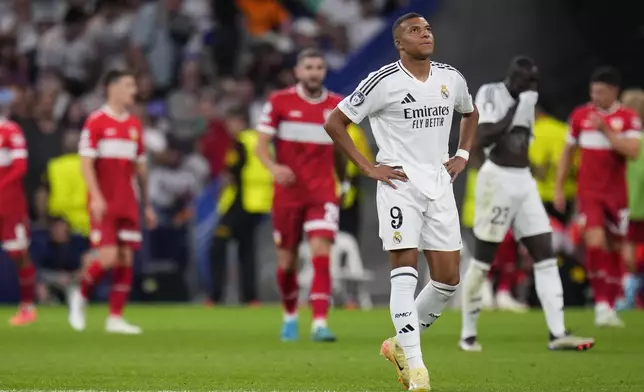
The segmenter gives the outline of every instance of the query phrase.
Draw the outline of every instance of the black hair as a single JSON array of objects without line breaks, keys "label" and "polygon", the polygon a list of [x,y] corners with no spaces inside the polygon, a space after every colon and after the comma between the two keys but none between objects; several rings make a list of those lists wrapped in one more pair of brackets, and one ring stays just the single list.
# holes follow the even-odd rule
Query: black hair
[{"label": "black hair", "polygon": [[105,75],[103,78],[103,87],[106,88],[120,79],[127,76],[135,77],[134,73],[130,71],[126,70],[109,70]]},{"label": "black hair", "polygon": [[250,122],[250,117],[248,108],[242,105],[236,105],[232,107],[227,111],[227,116],[230,118],[235,118],[240,119],[247,125],[247,127]]},{"label": "black hair", "polygon": [[318,58],[323,59],[324,57],[320,51],[318,49],[314,48],[305,48],[298,53],[297,60],[298,63],[305,59],[310,58]]},{"label": "black hair", "polygon": [[392,28],[392,35],[396,36],[395,35],[396,31],[401,24],[406,21],[410,19],[417,18],[424,18],[423,16],[419,14],[414,12],[410,12],[405,14],[401,16],[393,23]]},{"label": "black hair", "polygon": [[71,7],[66,13],[63,21],[65,25],[72,24],[76,24],[85,22],[88,18],[88,16],[83,9],[76,7]]},{"label": "black hair", "polygon": [[607,84],[611,86],[617,87],[621,87],[621,76],[619,71],[615,68],[611,66],[605,66],[598,68],[592,73],[591,78],[591,82],[598,82]]},{"label": "black hair", "polygon": [[527,69],[533,68],[536,64],[533,59],[529,57],[521,55],[522,56],[517,56],[512,59],[510,63],[510,68],[509,73],[518,68]]}]

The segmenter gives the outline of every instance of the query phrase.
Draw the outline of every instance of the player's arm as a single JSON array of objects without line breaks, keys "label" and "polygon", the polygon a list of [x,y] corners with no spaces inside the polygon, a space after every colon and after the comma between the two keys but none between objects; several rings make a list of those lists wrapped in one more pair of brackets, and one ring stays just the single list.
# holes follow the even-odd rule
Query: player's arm
[{"label": "player's arm", "polygon": [[483,114],[480,114],[477,136],[477,144],[484,148],[489,146],[495,143],[498,137],[506,133],[509,129],[517,109],[517,104],[513,105],[502,119],[496,122],[483,122],[485,118]]},{"label": "player's arm", "polygon": [[149,197],[149,173],[145,148],[143,141],[143,130],[141,125],[138,126],[139,134],[137,147],[136,170],[136,177],[140,192],[140,196],[147,228],[151,230],[155,228],[157,223],[156,216]]},{"label": "player's arm", "polygon": [[[377,73],[372,73],[360,84],[354,93],[342,100],[329,116],[324,125],[324,129],[333,141],[336,147],[368,177],[384,182],[395,188],[392,180],[406,181],[406,175],[402,172],[391,167],[382,165],[373,165],[368,158],[358,150],[347,129],[351,123],[359,124],[364,118],[381,110],[385,104],[383,87],[384,82],[377,80]],[[371,80],[376,83],[367,83]]]},{"label": "player's arm", "polygon": [[93,122],[94,118],[90,117],[87,121],[82,131],[79,146],[79,152],[81,164],[81,172],[86,185],[90,200],[89,208],[93,219],[100,220],[105,212],[107,207],[104,198],[100,189],[95,169],[95,161],[98,156],[97,146],[100,138]]},{"label": "player's arm", "polygon": [[609,140],[614,150],[618,153],[630,159],[635,159],[639,157],[641,146],[641,121],[637,118],[629,119],[629,127],[623,132],[619,132],[613,128],[610,124],[602,120],[597,117],[597,128],[603,132]]},{"label": "player's arm", "polygon": [[570,129],[567,137],[566,144],[562,152],[557,168],[555,182],[555,193],[553,202],[556,209],[562,212],[565,210],[565,202],[566,204],[564,189],[565,183],[569,175],[578,146],[577,142],[581,130],[579,117],[574,111],[570,119]]},{"label": "player's arm", "polygon": [[9,171],[0,178],[0,190],[10,184],[16,182],[20,182],[27,172],[27,151],[24,137],[19,129],[16,129],[9,137],[9,155],[11,162]]},{"label": "player's arm", "polygon": [[255,152],[261,163],[270,171],[274,178],[275,182],[281,185],[286,186],[293,184],[296,179],[292,170],[287,166],[279,164],[275,159],[271,150],[273,139],[276,134],[280,121],[279,101],[276,95],[272,95],[264,106],[257,130],[259,134]]},{"label": "player's arm", "polygon": [[458,150],[455,155],[444,165],[451,177],[453,182],[456,178],[465,168],[469,159],[470,154],[475,142],[479,120],[479,113],[477,107],[473,102],[466,81],[462,75],[458,72],[457,87],[457,94],[454,105],[456,111],[460,112],[462,116],[460,124],[460,130]]},{"label": "player's arm", "polygon": [[469,152],[473,149],[476,137],[479,119],[479,113],[477,108],[474,104],[472,112],[462,114],[462,118],[460,124],[459,142],[458,149],[460,150]]},{"label": "player's arm", "polygon": [[348,133],[347,128],[352,122],[340,109],[335,108],[324,124],[324,129],[334,142],[337,148],[345,154],[351,162],[352,162],[362,171],[366,173],[374,166],[371,163],[358,149]]}]

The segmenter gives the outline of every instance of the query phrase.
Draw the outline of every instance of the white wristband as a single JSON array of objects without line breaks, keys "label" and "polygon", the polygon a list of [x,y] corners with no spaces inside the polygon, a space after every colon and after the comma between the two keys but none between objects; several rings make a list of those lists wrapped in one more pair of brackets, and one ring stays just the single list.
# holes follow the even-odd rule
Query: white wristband
[{"label": "white wristband", "polygon": [[464,158],[466,161],[469,160],[469,152],[465,150],[461,149],[458,149],[455,155],[456,156],[458,156]]}]

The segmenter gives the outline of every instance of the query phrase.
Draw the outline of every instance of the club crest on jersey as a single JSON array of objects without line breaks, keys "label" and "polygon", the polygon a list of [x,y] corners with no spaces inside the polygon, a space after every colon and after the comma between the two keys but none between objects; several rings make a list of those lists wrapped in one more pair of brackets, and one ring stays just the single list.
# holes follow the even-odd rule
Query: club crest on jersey
[{"label": "club crest on jersey", "polygon": [[349,101],[352,106],[359,106],[363,104],[365,100],[365,96],[362,92],[358,91],[355,91],[351,96]]},{"label": "club crest on jersey", "polygon": [[402,236],[400,232],[399,231],[395,231],[393,234],[393,242],[396,244],[400,244],[402,241]]},{"label": "club crest on jersey", "polygon": [[129,130],[129,135],[131,139],[135,141],[138,140],[138,133],[136,128],[134,127],[130,127]]},{"label": "club crest on jersey", "polygon": [[441,85],[441,95],[443,99],[448,99],[449,97],[449,92],[446,85]]},{"label": "club crest on jersey", "polygon": [[623,119],[621,118],[616,117],[610,119],[610,125],[615,131],[620,132],[622,131],[624,124]]}]

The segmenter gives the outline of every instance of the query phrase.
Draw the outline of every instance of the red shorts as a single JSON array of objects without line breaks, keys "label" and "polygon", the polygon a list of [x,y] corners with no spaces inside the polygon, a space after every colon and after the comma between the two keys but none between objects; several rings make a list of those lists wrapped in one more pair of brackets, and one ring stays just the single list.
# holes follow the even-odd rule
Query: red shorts
[{"label": "red shorts", "polygon": [[30,240],[29,235],[29,221],[27,216],[23,214],[20,214],[15,216],[0,215],[0,242],[4,250],[9,253],[18,252],[22,252],[28,249]]},{"label": "red shorts", "polygon": [[89,237],[92,247],[97,248],[107,246],[122,245],[127,246],[135,250],[139,250],[142,239],[142,235],[140,230],[139,217],[116,216],[108,214],[99,222],[92,221],[90,224],[90,235]]},{"label": "red shorts", "polygon": [[323,203],[295,206],[282,206],[274,203],[272,210],[272,218],[274,231],[273,233],[276,246],[281,249],[296,249],[299,245],[302,239],[302,232],[306,233],[308,238],[317,237],[327,238],[333,240],[338,229],[339,212],[339,208],[336,202],[327,202]]},{"label": "red shorts", "polygon": [[640,244],[644,244],[644,220],[631,220],[629,223],[628,233],[627,237],[630,242]]},{"label": "red shorts", "polygon": [[626,202],[612,201],[608,199],[593,197],[583,197],[579,196],[578,201],[579,216],[581,228],[588,228],[599,227],[606,228],[610,234],[620,237],[626,236],[628,229],[628,210]]}]

